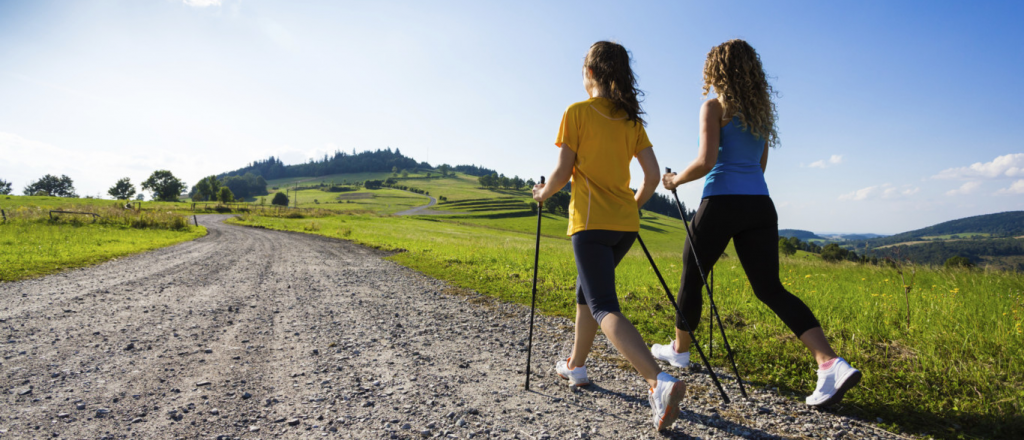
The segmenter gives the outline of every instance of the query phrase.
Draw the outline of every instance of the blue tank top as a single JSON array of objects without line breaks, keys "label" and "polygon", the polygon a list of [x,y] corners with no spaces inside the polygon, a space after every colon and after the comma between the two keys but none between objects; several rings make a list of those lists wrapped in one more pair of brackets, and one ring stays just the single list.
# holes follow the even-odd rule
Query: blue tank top
[{"label": "blue tank top", "polygon": [[706,178],[702,197],[721,195],[769,195],[760,162],[765,146],[765,140],[756,138],[750,131],[740,128],[739,117],[734,117],[726,126],[722,127],[717,162]]}]

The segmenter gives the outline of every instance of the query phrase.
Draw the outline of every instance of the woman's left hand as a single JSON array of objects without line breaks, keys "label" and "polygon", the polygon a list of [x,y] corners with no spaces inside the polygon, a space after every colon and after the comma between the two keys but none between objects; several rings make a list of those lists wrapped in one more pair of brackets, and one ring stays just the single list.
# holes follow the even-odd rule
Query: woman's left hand
[{"label": "woman's left hand", "polygon": [[675,183],[675,179],[677,175],[676,173],[665,173],[662,178],[663,187],[667,190],[671,191],[676,189],[679,185]]},{"label": "woman's left hand", "polygon": [[532,191],[534,200],[539,203],[543,202],[547,198],[543,196],[543,189],[546,185],[543,183],[539,183],[534,186]]}]

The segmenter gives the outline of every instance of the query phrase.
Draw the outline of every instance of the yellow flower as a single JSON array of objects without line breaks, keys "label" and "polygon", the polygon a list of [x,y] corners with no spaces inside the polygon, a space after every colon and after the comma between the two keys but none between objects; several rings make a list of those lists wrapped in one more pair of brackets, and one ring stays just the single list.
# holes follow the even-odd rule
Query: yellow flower
[{"label": "yellow flower", "polygon": [[805,278],[809,278],[813,276],[809,274],[805,276]]},{"label": "yellow flower", "polygon": [[862,281],[865,281],[866,279],[867,278],[862,278]]},{"label": "yellow flower", "polygon": [[886,282],[887,282],[890,280],[888,279],[883,280]]}]

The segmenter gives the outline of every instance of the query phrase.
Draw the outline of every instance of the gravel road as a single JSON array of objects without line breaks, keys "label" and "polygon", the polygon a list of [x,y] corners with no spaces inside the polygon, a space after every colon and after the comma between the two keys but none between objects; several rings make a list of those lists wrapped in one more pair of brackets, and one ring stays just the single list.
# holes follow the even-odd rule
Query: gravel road
[{"label": "gravel road", "polygon": [[[200,216],[210,235],[191,242],[35,280],[0,284],[0,438],[531,438],[899,438],[865,422],[816,411],[762,389],[754,389],[749,400],[723,406],[705,374],[694,371],[671,371],[690,385],[680,420],[667,435],[654,433],[644,386],[600,336],[589,368],[594,384],[588,389],[570,389],[553,373],[554,362],[569,352],[572,328],[569,320],[538,316],[534,339],[535,378],[530,393],[522,390],[528,310],[459,289],[382,259],[383,253],[334,239],[221,224],[225,216]],[[726,376],[731,396],[739,393]]]},{"label": "gravel road", "polygon": [[398,216],[417,215],[451,215],[451,212],[439,211],[428,209],[431,207],[436,205],[437,201],[433,196],[428,196],[429,200],[428,204],[419,206],[403,211],[393,214]]}]

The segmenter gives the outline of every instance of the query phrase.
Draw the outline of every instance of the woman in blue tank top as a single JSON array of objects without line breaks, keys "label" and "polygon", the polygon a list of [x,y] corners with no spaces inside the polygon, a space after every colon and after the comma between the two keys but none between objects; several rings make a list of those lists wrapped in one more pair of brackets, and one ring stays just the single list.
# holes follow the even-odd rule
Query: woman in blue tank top
[{"label": "woman in blue tank top", "polygon": [[819,323],[806,305],[784,288],[779,278],[778,235],[777,215],[764,178],[770,148],[778,145],[775,106],[771,99],[773,91],[766,79],[759,56],[749,44],[742,40],[730,40],[709,51],[704,70],[704,96],[713,88],[717,97],[703,103],[700,114],[700,145],[697,158],[680,174],[668,173],[663,176],[663,186],[669,190],[706,176],[702,200],[692,224],[698,256],[694,256],[689,239],[685,244],[682,284],[678,297],[679,313],[676,318],[676,340],[666,345],[655,344],[651,350],[656,358],[680,367],[688,366],[690,339],[683,323],[683,318],[696,329],[702,310],[702,279],[696,265],[698,259],[702,268],[712,268],[731,239],[757,298],[771,308],[811,352],[818,364],[816,389],[805,401],[810,406],[826,406],[839,402],[846,391],[860,382],[861,374],[833,351]]}]

